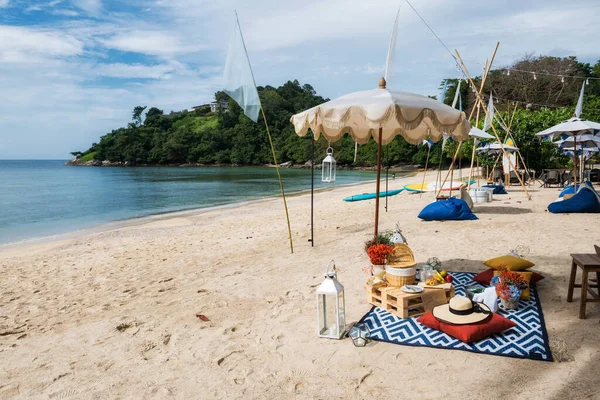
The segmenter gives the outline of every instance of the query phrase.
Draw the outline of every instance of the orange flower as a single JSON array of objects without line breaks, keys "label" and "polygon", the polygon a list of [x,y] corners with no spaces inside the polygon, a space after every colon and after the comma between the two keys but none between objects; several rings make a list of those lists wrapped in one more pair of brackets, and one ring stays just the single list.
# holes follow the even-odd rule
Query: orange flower
[{"label": "orange flower", "polygon": [[377,244],[372,246],[367,249],[367,253],[369,257],[372,264],[377,265],[381,265],[385,263],[387,256],[393,252],[393,247],[385,244]]}]

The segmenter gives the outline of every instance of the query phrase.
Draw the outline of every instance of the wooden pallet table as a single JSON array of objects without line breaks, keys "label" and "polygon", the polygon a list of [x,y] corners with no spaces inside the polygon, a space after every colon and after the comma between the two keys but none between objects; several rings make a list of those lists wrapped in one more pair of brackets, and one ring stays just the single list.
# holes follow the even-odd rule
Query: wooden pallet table
[{"label": "wooden pallet table", "polygon": [[430,311],[436,306],[442,304],[446,304],[455,294],[454,287],[447,289],[425,288],[423,292],[419,293],[409,293],[403,292],[400,288],[379,283],[372,286],[366,284],[367,298],[367,302],[383,309],[402,319],[414,317],[422,315]]}]

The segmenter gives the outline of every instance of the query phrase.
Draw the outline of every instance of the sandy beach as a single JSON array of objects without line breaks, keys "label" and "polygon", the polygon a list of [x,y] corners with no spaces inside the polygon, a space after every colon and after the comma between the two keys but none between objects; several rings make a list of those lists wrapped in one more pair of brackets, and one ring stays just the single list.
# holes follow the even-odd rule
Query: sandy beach
[{"label": "sandy beach", "polygon": [[[505,254],[518,245],[528,246],[535,270],[547,277],[538,286],[550,341],[566,344],[568,351],[563,362],[544,362],[374,342],[365,348],[355,348],[349,340],[329,340],[316,337],[315,288],[322,282],[325,265],[334,258],[346,291],[346,310],[348,322],[358,321],[370,308],[363,295],[366,276],[360,269],[369,263],[362,244],[373,234],[374,200],[346,203],[341,199],[352,194],[375,191],[373,183],[318,192],[315,197],[315,247],[310,246],[310,195],[288,197],[295,251],[290,255],[282,201],[274,198],[231,208],[176,215],[60,241],[0,249],[0,398],[50,399],[163,398],[194,399],[278,399],[286,397],[313,399],[390,399],[395,398],[436,399],[567,399],[600,398],[596,386],[600,361],[599,330],[600,305],[588,303],[587,320],[578,320],[579,290],[575,292],[574,303],[566,303],[570,253],[593,252],[593,244],[600,244],[599,216],[590,214],[552,215],[545,208],[558,195],[558,190],[530,186],[531,202],[517,185],[507,188],[510,194],[495,197],[495,202],[475,205],[478,221],[421,222],[416,214],[435,197],[431,194],[401,194],[388,199],[388,212],[381,205],[380,230],[391,229],[399,222],[418,262],[437,256],[448,271],[483,272],[482,260]],[[421,180],[421,176],[391,180],[390,189]],[[210,321],[198,320],[197,313],[205,315]]]}]

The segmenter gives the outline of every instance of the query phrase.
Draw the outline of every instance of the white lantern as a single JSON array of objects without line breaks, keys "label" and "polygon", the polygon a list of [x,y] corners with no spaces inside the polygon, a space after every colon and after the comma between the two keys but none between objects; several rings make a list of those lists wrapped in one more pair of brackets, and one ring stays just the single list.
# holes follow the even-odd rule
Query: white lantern
[{"label": "white lantern", "polygon": [[344,288],[337,280],[334,261],[332,260],[327,267],[324,282],[318,287],[316,292],[317,298],[318,326],[318,336],[328,338],[341,339],[346,330]]},{"label": "white lantern", "polygon": [[330,146],[327,150],[327,156],[323,159],[322,166],[322,182],[330,183],[335,181],[336,177],[336,160],[332,157],[333,150]]}]

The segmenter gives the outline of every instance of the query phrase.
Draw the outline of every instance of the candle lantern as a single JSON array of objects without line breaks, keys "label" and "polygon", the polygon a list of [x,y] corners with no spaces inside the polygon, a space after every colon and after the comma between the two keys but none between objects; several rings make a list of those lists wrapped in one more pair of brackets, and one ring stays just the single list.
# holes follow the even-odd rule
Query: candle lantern
[{"label": "candle lantern", "polygon": [[335,181],[336,177],[336,161],[333,157],[333,150],[330,146],[327,150],[327,154],[322,163],[322,182],[330,183]]},{"label": "candle lantern", "polygon": [[328,264],[325,274],[325,279],[322,284],[318,287],[316,292],[317,298],[318,326],[318,336],[321,337],[340,339],[345,332],[346,325],[345,320],[345,309],[344,288],[337,279],[334,260]]},{"label": "candle lantern", "polygon": [[348,336],[352,339],[353,343],[356,347],[362,347],[366,346],[371,336],[370,331],[368,327],[365,323],[357,323],[351,327],[350,332],[349,330]]}]

